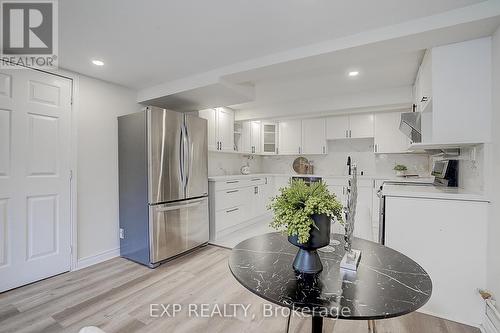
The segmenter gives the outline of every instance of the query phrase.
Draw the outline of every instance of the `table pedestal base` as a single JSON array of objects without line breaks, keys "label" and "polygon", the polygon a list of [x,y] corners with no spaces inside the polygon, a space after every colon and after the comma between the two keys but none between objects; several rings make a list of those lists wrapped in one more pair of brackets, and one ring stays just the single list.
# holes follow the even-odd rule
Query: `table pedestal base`
[{"label": "table pedestal base", "polygon": [[323,317],[319,316],[312,316],[312,328],[311,332],[314,333],[322,333],[323,329]]},{"label": "table pedestal base", "polygon": [[375,321],[373,320],[368,320],[368,332],[371,333],[377,333],[376,324],[375,326]]}]

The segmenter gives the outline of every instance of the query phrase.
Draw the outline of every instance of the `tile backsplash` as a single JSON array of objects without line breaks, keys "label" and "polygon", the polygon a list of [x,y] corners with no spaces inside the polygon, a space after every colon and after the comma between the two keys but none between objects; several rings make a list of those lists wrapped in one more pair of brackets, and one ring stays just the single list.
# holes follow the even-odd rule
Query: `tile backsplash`
[{"label": "tile backsplash", "polygon": [[[388,176],[394,176],[393,167],[397,164],[403,164],[407,166],[409,173],[415,173],[421,175],[429,175],[429,156],[426,154],[373,154],[373,139],[354,139],[350,140],[337,140],[328,142],[328,149],[329,153],[326,155],[316,155],[306,156],[309,160],[314,162],[314,174],[337,175],[347,175],[347,159],[350,155],[352,163],[356,163],[359,172],[363,172],[365,175]],[[293,173],[292,165],[293,161],[297,156],[263,156],[262,169],[264,172],[277,173],[282,172]]]},{"label": "tile backsplash", "polygon": [[[349,140],[336,140],[328,142],[328,155],[309,155],[305,157],[314,162],[314,173],[321,175],[347,175],[347,156],[351,157],[352,162],[357,164],[358,170],[368,176],[387,177],[395,176],[393,169],[396,164],[402,164],[408,166],[408,173],[429,176],[433,159],[427,154],[373,154],[373,139],[353,139]],[[272,156],[254,156],[231,153],[209,152],[209,176],[240,174],[240,168],[248,162],[252,173],[272,173],[293,174],[292,163],[297,156],[276,155]],[[468,159],[472,153],[464,148],[459,168],[459,187],[475,192],[484,192],[485,188],[484,178],[485,170],[485,159],[487,155],[484,146],[480,144],[475,151],[475,160]]]},{"label": "tile backsplash", "polygon": [[262,173],[262,159],[260,156],[250,155],[246,155],[234,153],[213,152],[209,152],[208,157],[208,172],[209,176],[214,176],[229,175],[240,174],[240,170],[242,166],[248,163],[250,167],[251,173]]},{"label": "tile backsplash", "polygon": [[[429,162],[429,156],[426,154],[373,154],[373,139],[354,139],[350,140],[336,140],[328,142],[328,149],[329,153],[326,155],[311,155],[306,157],[314,162],[315,174],[336,175],[342,175],[347,174],[347,157],[351,156],[352,162],[357,164],[359,172],[363,171],[365,175],[388,176],[394,176],[393,166],[397,164],[403,164],[407,166],[409,173],[414,173],[422,175],[428,175],[430,171]],[[213,152],[209,152],[209,175],[214,176],[228,174],[238,174],[242,165],[249,161],[251,172],[254,173],[262,172],[269,173],[294,173],[292,166],[293,160],[298,156],[255,156],[249,160],[247,155]]]}]

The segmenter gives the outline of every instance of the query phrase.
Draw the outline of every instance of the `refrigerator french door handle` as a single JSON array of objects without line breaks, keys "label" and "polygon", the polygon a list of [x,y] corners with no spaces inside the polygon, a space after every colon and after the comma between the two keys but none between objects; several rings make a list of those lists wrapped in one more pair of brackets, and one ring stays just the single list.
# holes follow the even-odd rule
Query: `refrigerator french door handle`
[{"label": "refrigerator french door handle", "polygon": [[186,161],[185,166],[185,185],[184,183],[185,190],[187,193],[187,188],[189,181],[191,170],[191,165],[192,161],[191,154],[192,150],[190,148],[190,141],[189,134],[186,123],[185,122],[183,126],[184,134],[184,143],[186,147],[184,151]]},{"label": "refrigerator french door handle", "polygon": [[179,149],[179,163],[181,180],[184,190],[185,188],[185,184],[184,165],[184,134],[182,128],[180,132]]}]

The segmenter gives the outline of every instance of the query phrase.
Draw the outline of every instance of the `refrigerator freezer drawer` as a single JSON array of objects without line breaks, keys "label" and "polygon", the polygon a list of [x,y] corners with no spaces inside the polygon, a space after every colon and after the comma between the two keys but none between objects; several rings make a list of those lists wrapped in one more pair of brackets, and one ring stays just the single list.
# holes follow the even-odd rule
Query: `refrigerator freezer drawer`
[{"label": "refrigerator freezer drawer", "polygon": [[198,199],[186,200],[172,203],[156,205],[150,207],[150,224],[151,228],[150,241],[150,253],[151,263],[157,263],[196,247],[208,241],[209,237],[208,198],[204,197]]}]

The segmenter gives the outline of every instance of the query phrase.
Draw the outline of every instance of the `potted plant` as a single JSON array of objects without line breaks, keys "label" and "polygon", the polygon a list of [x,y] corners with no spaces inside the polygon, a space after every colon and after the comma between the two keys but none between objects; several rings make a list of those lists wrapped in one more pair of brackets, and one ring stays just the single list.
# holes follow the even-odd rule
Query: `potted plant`
[{"label": "potted plant", "polygon": [[270,225],[273,228],[287,232],[289,242],[300,248],[293,263],[293,268],[297,271],[303,273],[319,273],[323,268],[318,254],[316,250],[329,244],[330,240],[330,228],[332,218],[342,222],[342,216],[343,206],[334,195],[329,192],[326,185],[321,182],[313,183],[309,186],[302,180],[293,180],[289,186],[280,189],[280,194],[272,199],[269,209],[273,209],[274,217]]},{"label": "potted plant", "polygon": [[407,169],[408,168],[404,165],[398,164],[394,167],[395,173],[396,171],[396,176],[402,177],[405,176]]}]

